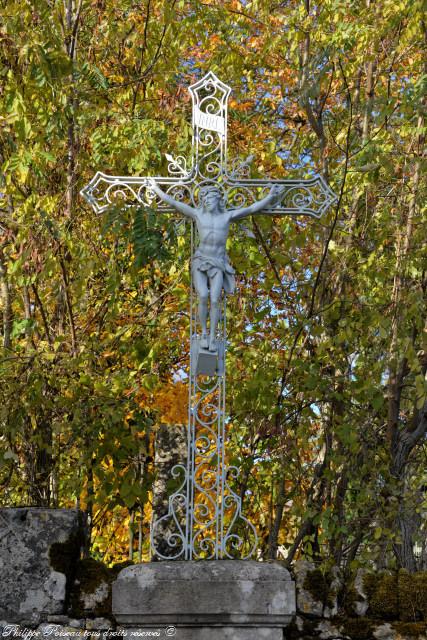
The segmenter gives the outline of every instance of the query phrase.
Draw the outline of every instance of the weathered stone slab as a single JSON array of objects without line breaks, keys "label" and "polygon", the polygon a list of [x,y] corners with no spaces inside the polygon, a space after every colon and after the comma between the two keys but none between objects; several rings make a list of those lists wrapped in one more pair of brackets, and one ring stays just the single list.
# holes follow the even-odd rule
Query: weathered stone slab
[{"label": "weathered stone slab", "polygon": [[71,575],[84,541],[84,522],[82,513],[73,509],[52,509],[25,507],[21,508],[0,508],[0,617],[12,622],[24,624],[35,624],[47,619],[48,615],[64,615],[68,584],[67,580]]},{"label": "weathered stone slab", "polygon": [[[133,628],[165,628],[169,625],[177,627],[177,638],[181,628],[197,628],[193,634],[181,635],[182,638],[202,638],[219,640],[230,638],[245,640],[250,637],[265,638],[271,640],[281,637],[282,630],[291,620],[295,612],[295,587],[287,570],[279,563],[263,563],[254,561],[219,560],[202,562],[195,561],[146,563],[128,567],[121,571],[113,586],[113,614],[120,625]],[[281,631],[279,635],[273,633],[274,629]],[[252,636],[246,632],[252,629]]]}]

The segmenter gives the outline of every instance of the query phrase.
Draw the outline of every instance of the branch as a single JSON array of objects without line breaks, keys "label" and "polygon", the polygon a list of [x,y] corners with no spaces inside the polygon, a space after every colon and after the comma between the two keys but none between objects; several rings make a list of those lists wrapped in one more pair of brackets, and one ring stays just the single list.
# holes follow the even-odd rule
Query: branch
[{"label": "branch", "polygon": [[415,428],[412,430],[406,429],[397,442],[394,452],[394,459],[391,469],[392,475],[398,478],[401,477],[406,465],[408,459],[412,451],[417,444],[427,433],[427,400],[426,400],[422,409],[416,412],[414,419]]},{"label": "branch", "polygon": [[45,332],[46,338],[50,346],[52,346],[53,342],[50,334],[49,327],[45,310],[39,295],[36,285],[32,283],[32,289],[34,294],[35,300],[39,308],[41,315]]},{"label": "branch", "polygon": [[3,251],[4,250],[0,249],[0,292],[4,307],[3,312],[3,345],[5,349],[11,349],[11,336],[13,319],[12,310],[12,305],[9,284],[7,274],[7,268]]},{"label": "branch", "polygon": [[66,304],[67,312],[69,320],[71,336],[71,344],[73,356],[77,354],[77,343],[75,325],[74,321],[72,305],[71,298],[69,290],[67,274],[65,262],[62,256],[59,256],[59,263],[61,268],[62,278],[64,286]]}]

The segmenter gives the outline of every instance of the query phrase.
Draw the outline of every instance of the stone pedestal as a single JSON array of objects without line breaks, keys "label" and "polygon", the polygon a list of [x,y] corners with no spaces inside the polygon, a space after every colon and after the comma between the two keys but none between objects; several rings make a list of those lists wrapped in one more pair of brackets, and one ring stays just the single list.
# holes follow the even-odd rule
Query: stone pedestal
[{"label": "stone pedestal", "polygon": [[282,640],[284,627],[288,625],[295,613],[295,587],[287,570],[280,563],[231,560],[200,561],[144,563],[123,569],[113,585],[113,613],[119,625],[126,628],[130,637],[139,630],[157,629],[161,631],[160,637],[173,636],[180,640]]}]

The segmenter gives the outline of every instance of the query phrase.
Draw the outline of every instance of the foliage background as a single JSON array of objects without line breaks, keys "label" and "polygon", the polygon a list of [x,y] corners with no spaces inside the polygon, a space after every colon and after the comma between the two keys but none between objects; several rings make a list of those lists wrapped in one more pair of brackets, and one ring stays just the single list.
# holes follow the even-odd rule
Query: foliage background
[{"label": "foliage background", "polygon": [[243,467],[239,486],[247,515],[258,527],[261,557],[286,557],[289,563],[299,554],[351,567],[368,562],[380,567],[402,566],[412,571],[426,566],[426,368],[425,134],[426,34],[422,0],[329,0],[245,1],[143,0],[0,0],[0,308],[2,316],[0,363],[0,463],[1,503],[83,507],[92,519],[92,554],[111,563],[137,551],[133,533],[140,533],[139,557],[147,558],[155,434],[160,424],[185,425],[186,386],[174,376],[187,362],[188,239],[177,234],[171,221],[137,210],[97,217],[77,193],[98,169],[117,174],[166,174],[165,152],[188,154],[191,143],[189,85],[211,68],[233,88],[229,121],[230,152],[235,156],[254,155],[253,176],[287,177],[323,173],[339,197],[339,204],[319,221],[261,217],[251,221],[253,239],[237,228],[228,250],[239,275],[238,293],[230,302],[228,409],[231,457]]}]

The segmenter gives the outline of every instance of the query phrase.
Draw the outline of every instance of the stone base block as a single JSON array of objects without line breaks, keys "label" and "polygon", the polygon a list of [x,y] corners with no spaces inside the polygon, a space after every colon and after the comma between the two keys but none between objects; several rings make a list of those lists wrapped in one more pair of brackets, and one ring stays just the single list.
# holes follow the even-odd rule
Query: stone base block
[{"label": "stone base block", "polygon": [[281,639],[283,628],[288,625],[295,613],[295,587],[288,572],[280,563],[231,560],[199,561],[145,563],[124,568],[113,585],[112,596],[113,613],[119,625],[130,629],[147,628],[167,630],[168,626],[176,628],[175,636],[182,639],[219,640],[252,640],[256,638],[271,640]]}]

